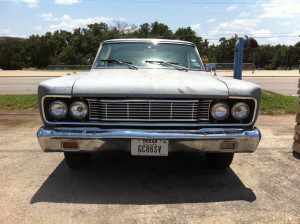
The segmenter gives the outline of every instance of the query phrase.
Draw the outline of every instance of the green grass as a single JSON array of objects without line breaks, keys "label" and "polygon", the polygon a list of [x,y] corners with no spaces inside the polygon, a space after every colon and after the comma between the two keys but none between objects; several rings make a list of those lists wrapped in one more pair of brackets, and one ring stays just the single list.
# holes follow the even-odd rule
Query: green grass
[{"label": "green grass", "polygon": [[4,109],[8,110],[13,109],[23,109],[38,108],[38,105],[37,94],[11,94],[7,95],[0,95],[0,109]]},{"label": "green grass", "polygon": [[261,108],[261,113],[264,114],[274,115],[283,114],[296,114],[298,109],[299,97],[295,96],[288,96],[268,91],[263,91],[262,97]]},{"label": "green grass", "polygon": [[[287,96],[267,91],[263,91],[261,106],[261,113],[264,114],[274,115],[283,114],[296,114],[298,106],[298,96]],[[19,94],[17,95],[0,95],[0,109],[12,110],[13,109],[25,109],[34,108],[34,109],[38,108],[37,98],[37,94]]]}]

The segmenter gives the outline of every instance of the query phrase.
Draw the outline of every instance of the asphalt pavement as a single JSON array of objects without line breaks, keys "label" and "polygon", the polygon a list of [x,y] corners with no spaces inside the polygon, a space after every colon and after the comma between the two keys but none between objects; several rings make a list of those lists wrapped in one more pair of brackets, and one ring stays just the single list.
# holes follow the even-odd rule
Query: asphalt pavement
[{"label": "asphalt pavement", "polygon": [[257,125],[262,130],[262,140],[256,152],[249,154],[236,154],[231,168],[225,171],[213,170],[208,166],[202,153],[188,148],[183,148],[176,152],[171,152],[168,157],[132,157],[130,153],[116,150],[112,151],[108,148],[93,155],[90,167],[79,171],[73,171],[68,168],[61,153],[42,153],[36,138],[36,132],[41,123],[40,117],[37,112],[16,111],[14,115],[7,111],[1,111],[0,122],[0,223],[66,223],[175,223],[296,223],[300,223],[300,178],[299,174],[300,164],[292,155],[293,128],[296,116],[260,116]]},{"label": "asphalt pavement", "polygon": [[[51,78],[56,78],[54,77],[0,77],[0,94],[25,94],[36,93],[38,85],[41,81],[47,80]],[[279,93],[289,95],[297,95],[299,77],[245,77],[243,80],[255,83],[259,85],[264,89],[273,91]]]}]

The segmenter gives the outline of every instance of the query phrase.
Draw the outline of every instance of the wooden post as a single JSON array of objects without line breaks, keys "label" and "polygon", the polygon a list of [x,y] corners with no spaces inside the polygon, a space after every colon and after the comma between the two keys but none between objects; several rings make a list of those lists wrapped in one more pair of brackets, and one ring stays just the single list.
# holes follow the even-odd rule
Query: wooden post
[{"label": "wooden post", "polygon": [[293,146],[293,153],[294,157],[300,159],[300,80],[299,78],[299,82],[298,86],[299,90],[298,89],[299,101],[298,112],[296,118],[296,123],[297,123],[295,127],[294,143]]}]

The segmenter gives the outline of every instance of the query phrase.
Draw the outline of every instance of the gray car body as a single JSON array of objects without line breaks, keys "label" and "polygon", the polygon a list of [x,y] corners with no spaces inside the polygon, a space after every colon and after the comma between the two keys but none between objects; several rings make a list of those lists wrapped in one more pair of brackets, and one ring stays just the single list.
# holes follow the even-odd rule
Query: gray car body
[{"label": "gray car body", "polygon": [[[91,71],[76,74],[68,76],[51,79],[40,83],[38,90],[40,112],[42,113],[41,102],[42,98],[47,95],[61,95],[73,97],[100,97],[144,98],[182,98],[189,99],[194,98],[223,99],[227,99],[231,97],[241,97],[254,98],[257,102],[257,108],[255,117],[257,117],[261,98],[261,89],[258,85],[245,81],[215,76],[209,72],[201,71],[192,71],[176,70],[173,68],[151,69],[140,69],[136,70],[123,67],[125,68],[115,68],[91,69]],[[152,42],[154,41],[162,43],[178,44],[195,45],[185,41],[163,40],[141,39],[125,39],[123,40],[110,40],[105,42]],[[43,118],[45,124],[46,122]]]}]

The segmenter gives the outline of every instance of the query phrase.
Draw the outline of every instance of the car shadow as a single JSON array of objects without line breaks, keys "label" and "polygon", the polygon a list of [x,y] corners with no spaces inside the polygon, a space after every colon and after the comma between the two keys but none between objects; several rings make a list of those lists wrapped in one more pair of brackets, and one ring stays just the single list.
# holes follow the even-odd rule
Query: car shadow
[{"label": "car shadow", "polygon": [[88,168],[81,170],[73,171],[69,169],[64,161],[61,162],[33,196],[30,203],[44,202],[67,203],[100,204],[162,204],[185,203],[217,202],[224,201],[244,200],[250,202],[256,200],[256,196],[252,190],[245,186],[231,168],[224,171],[211,169],[206,163],[204,155],[200,152],[195,151],[185,147],[184,150],[177,151],[170,153],[168,157],[132,157],[129,152],[119,151],[111,151],[105,150],[94,153],[91,164]]}]

